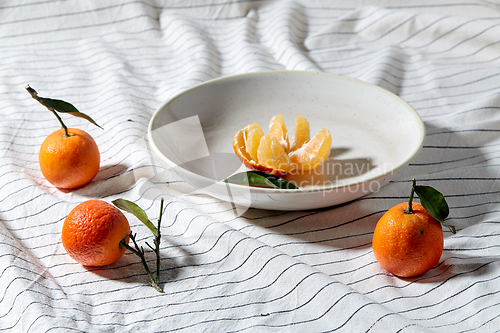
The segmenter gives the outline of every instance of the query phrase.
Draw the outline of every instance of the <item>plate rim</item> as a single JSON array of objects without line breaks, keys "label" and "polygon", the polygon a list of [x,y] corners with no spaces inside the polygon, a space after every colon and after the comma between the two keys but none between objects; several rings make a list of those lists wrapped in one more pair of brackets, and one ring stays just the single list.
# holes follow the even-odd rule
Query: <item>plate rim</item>
[{"label": "plate rim", "polygon": [[212,182],[215,184],[222,183],[226,186],[234,187],[235,189],[242,188],[250,188],[251,192],[266,194],[291,193],[295,194],[339,190],[353,186],[357,186],[396,174],[400,170],[408,165],[414,159],[418,156],[423,147],[426,135],[425,125],[419,114],[405,101],[397,95],[381,87],[358,79],[340,75],[321,72],[289,70],[275,70],[271,71],[262,71],[229,75],[211,79],[188,88],[175,94],[160,106],[154,113],[149,121],[147,134],[149,145],[158,157],[172,167],[179,167],[173,162],[161,153],[155,144],[152,135],[154,122],[164,108],[178,98],[199,88],[215,83],[234,79],[245,78],[253,76],[268,75],[293,74],[298,75],[317,75],[335,79],[351,81],[358,84],[364,85],[388,95],[403,105],[407,109],[417,122],[419,130],[419,147],[404,161],[395,168],[367,179],[345,184],[316,188],[283,189],[255,187],[245,185],[223,182],[203,176],[186,169],[182,171],[197,179]]}]

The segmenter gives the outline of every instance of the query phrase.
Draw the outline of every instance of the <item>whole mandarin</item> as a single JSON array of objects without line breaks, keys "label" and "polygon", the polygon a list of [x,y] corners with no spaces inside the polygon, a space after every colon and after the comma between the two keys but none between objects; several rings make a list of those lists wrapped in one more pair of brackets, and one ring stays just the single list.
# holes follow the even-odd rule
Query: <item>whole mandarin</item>
[{"label": "whole mandarin", "polygon": [[62,243],[69,256],[78,262],[85,266],[103,266],[111,264],[115,262],[122,256],[126,249],[125,246],[120,246],[120,243],[123,239],[128,245],[130,232],[130,227],[128,221],[122,212],[114,206],[102,200],[88,200],[76,206],[68,215],[63,224],[61,237]]},{"label": "whole mandarin", "polygon": [[407,213],[408,203],[402,203],[393,207],[386,212],[377,223],[373,236],[373,240],[372,245],[374,254],[380,265],[392,274],[402,277],[411,277],[421,275],[437,265],[442,254],[444,245],[442,225],[427,212],[420,203],[412,202],[413,214]]},{"label": "whole mandarin", "polygon": [[74,128],[68,128],[69,136],[65,136],[64,129],[58,130],[47,136],[40,148],[39,155],[39,163],[42,174],[50,183],[59,188],[66,189],[73,189],[81,187],[87,184],[95,177],[99,170],[100,164],[100,155],[98,147],[94,140],[89,134],[82,130]]}]

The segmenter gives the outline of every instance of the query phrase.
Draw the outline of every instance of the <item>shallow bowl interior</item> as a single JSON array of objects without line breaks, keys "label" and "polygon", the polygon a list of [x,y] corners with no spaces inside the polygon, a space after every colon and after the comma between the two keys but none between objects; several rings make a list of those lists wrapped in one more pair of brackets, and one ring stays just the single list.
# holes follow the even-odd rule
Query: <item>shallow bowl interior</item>
[{"label": "shallow bowl interior", "polygon": [[[227,200],[227,196],[221,196],[219,192],[228,189],[234,192],[245,191],[245,204],[253,207],[271,209],[302,209],[323,207],[348,201],[371,192],[388,182],[398,170],[407,165],[418,153],[422,147],[425,135],[424,125],[416,112],[406,103],[395,95],[383,89],[355,79],[321,73],[301,72],[265,72],[239,75],[217,79],[201,84],[179,94],[164,104],[152,117],[149,128],[149,138],[151,146],[162,162],[173,168],[190,182],[212,195]],[[267,132],[269,122],[275,114],[282,114],[292,137],[295,117],[300,114],[309,121],[312,135],[322,128],[328,128],[333,138],[331,154],[322,167],[307,175],[287,177],[299,186],[300,190],[281,190],[261,188],[242,189],[241,185],[215,184],[242,169],[242,164],[233,151],[232,142],[235,133],[250,123],[257,122]],[[374,182],[378,184],[347,195],[346,191],[354,186],[358,188]],[[230,196],[238,204],[242,203]]]}]

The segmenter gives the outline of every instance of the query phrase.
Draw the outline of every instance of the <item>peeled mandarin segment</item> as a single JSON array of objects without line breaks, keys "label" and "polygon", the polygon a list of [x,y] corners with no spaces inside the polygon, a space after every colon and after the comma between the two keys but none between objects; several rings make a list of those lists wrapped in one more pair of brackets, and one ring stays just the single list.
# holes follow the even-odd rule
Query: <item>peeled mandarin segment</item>
[{"label": "peeled mandarin segment", "polygon": [[288,132],[282,115],[278,114],[279,115],[274,116],[271,121],[269,127],[269,135],[275,137],[284,148],[287,153],[289,149],[289,147]]},{"label": "peeled mandarin segment", "polygon": [[310,170],[322,164],[329,156],[331,149],[332,139],[328,130],[324,128],[319,131],[316,134],[311,140],[298,149],[289,154],[291,164],[292,164],[291,168],[304,171]]},{"label": "peeled mandarin segment", "polygon": [[251,158],[248,154],[247,152],[246,145],[245,130],[239,130],[235,135],[233,139],[233,147],[237,155],[247,160],[250,160]]},{"label": "peeled mandarin segment", "polygon": [[245,166],[252,169],[259,169],[259,164],[255,161],[250,156],[247,152],[246,144],[246,140],[245,129],[238,131],[235,135],[233,139],[233,148],[238,157],[241,159]]},{"label": "peeled mandarin segment", "polygon": [[260,128],[261,128],[259,124],[258,126],[258,123],[255,122],[255,123],[247,125],[244,129],[246,135],[248,135],[248,133],[255,129]]},{"label": "peeled mandarin segment", "polygon": [[246,127],[245,131],[246,133],[246,150],[251,159],[255,161],[256,162],[258,161],[257,156],[257,151],[260,143],[260,139],[264,136],[264,133],[261,127],[256,123]]},{"label": "peeled mandarin segment", "polygon": [[310,129],[309,124],[305,118],[300,115],[296,118],[295,122],[295,126],[293,139],[290,146],[290,152],[292,152],[300,148],[306,143],[310,140]]},{"label": "peeled mandarin segment", "polygon": [[287,153],[284,148],[276,138],[268,134],[263,136],[260,141],[260,144],[257,153],[259,163],[265,167],[276,171],[280,173],[285,173],[290,171],[290,161]]}]

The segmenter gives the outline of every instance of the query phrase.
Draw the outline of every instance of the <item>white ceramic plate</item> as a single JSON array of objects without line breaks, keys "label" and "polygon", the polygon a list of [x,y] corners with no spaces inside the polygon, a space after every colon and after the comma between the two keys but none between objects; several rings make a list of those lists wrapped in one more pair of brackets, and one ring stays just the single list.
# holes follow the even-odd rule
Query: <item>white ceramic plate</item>
[{"label": "white ceramic plate", "polygon": [[[215,197],[234,203],[243,210],[249,207],[278,210],[298,210],[325,207],[341,204],[378,190],[417,155],[422,147],[425,136],[424,125],[418,114],[399,97],[381,88],[350,78],[320,73],[288,71],[277,71],[236,75],[205,82],[179,94],[164,104],[153,116],[149,124],[148,137],[153,150],[163,163],[172,168],[195,188]],[[330,156],[320,169],[307,176],[288,179],[300,185],[298,190],[284,190],[252,187],[221,182],[224,178],[245,169],[232,148],[233,135],[240,129],[253,122],[259,123],[266,133],[271,117],[281,113],[292,136],[295,118],[300,113],[310,122],[311,137],[321,128],[327,128],[332,136],[332,148]]]}]

